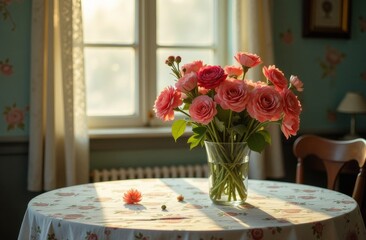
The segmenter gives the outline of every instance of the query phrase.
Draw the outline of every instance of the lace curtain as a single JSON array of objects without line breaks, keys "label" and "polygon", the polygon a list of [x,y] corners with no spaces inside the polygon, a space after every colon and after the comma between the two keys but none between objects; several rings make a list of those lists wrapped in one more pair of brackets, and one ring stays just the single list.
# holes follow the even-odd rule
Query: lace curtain
[{"label": "lace curtain", "polygon": [[[271,15],[272,13],[271,0],[264,0],[246,1],[236,0],[234,6],[236,10],[235,18],[237,23],[236,25],[237,29],[233,32],[237,33],[234,40],[234,52],[239,51],[244,51],[254,53],[260,56],[265,66],[274,64],[273,45],[272,38],[273,40],[272,23]],[[272,143],[261,155],[252,151],[250,166],[250,177],[255,179],[276,178],[284,177],[284,163],[282,150],[281,133],[278,125],[272,125],[268,128],[272,137]],[[263,76],[261,67],[257,67],[250,70],[246,76],[250,79],[263,79]]]},{"label": "lace curtain", "polygon": [[33,191],[50,190],[55,188],[88,182],[89,166],[89,143],[87,131],[85,89],[83,62],[81,8],[81,0],[32,0],[31,45],[31,72],[30,95],[30,124],[28,178],[28,190]]}]

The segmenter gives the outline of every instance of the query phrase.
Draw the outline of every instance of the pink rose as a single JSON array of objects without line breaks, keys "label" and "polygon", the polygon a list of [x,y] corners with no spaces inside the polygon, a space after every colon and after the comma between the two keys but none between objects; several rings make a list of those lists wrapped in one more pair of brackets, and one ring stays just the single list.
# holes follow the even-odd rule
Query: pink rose
[{"label": "pink rose", "polygon": [[157,117],[165,121],[172,120],[174,119],[174,109],[181,105],[182,104],[181,93],[175,90],[172,86],[168,86],[163,90],[157,98],[154,105],[154,110],[156,114]]},{"label": "pink rose", "polygon": [[246,84],[250,87],[250,89],[258,88],[261,87],[268,86],[265,82],[259,81],[254,81],[245,79],[244,82],[245,80]]},{"label": "pink rose", "polygon": [[297,76],[291,75],[290,77],[290,81],[291,83],[295,88],[298,92],[302,92],[303,90],[303,83]]},{"label": "pink rose", "polygon": [[23,124],[24,120],[24,112],[20,109],[16,107],[12,107],[5,115],[5,121],[6,121],[8,125],[16,125]]},{"label": "pink rose", "polygon": [[3,74],[8,76],[12,74],[13,73],[12,69],[12,65],[11,65],[7,63],[3,63],[5,64],[0,64],[0,72],[3,73]]},{"label": "pink rose", "polygon": [[191,72],[195,72],[197,73],[203,65],[203,62],[199,60],[200,61],[194,61],[191,63],[186,64],[181,67],[182,75],[183,75],[187,74]]},{"label": "pink rose", "polygon": [[291,136],[296,136],[298,129],[299,131],[300,119],[298,116],[291,116],[285,115],[282,121],[281,130],[287,139]]},{"label": "pink rose", "polygon": [[276,121],[280,119],[282,114],[283,106],[283,101],[281,96],[279,92],[272,87],[268,86],[263,86],[253,90],[250,97],[250,101],[248,102],[247,109],[248,112],[251,117],[256,119],[261,122],[270,121]]},{"label": "pink rose", "polygon": [[254,67],[262,63],[261,58],[255,54],[248,53],[244,52],[238,52],[234,57],[238,63],[245,67],[249,68]]},{"label": "pink rose", "polygon": [[234,79],[229,79],[231,80],[226,80],[218,87],[216,89],[217,94],[215,96],[215,101],[224,109],[229,109],[236,112],[240,112],[244,110],[245,109],[250,96],[249,91],[249,89],[245,82],[240,80]]},{"label": "pink rose", "polygon": [[187,93],[194,89],[197,85],[197,75],[195,72],[191,72],[186,74],[182,77],[176,82],[175,86],[177,90],[183,92],[183,93]]},{"label": "pink rose", "polygon": [[198,87],[198,90],[199,94],[204,95],[206,95],[208,93],[210,89],[207,89],[203,87]]},{"label": "pink rose", "polygon": [[294,117],[299,115],[301,111],[302,110],[300,101],[298,100],[296,95],[290,90],[288,89],[286,89],[282,92],[283,104],[284,102],[283,109],[286,115],[294,116]]},{"label": "pink rose", "polygon": [[219,66],[205,66],[200,69],[197,76],[198,76],[198,85],[207,89],[213,89],[217,87],[222,82],[226,79],[227,75],[224,70],[224,69]]},{"label": "pink rose", "polygon": [[203,124],[207,125],[214,118],[217,113],[216,107],[216,103],[213,100],[213,99],[206,95],[202,95],[195,98],[192,102],[192,103],[189,108],[189,112],[193,121]]},{"label": "pink rose", "polygon": [[224,69],[226,73],[227,73],[229,77],[237,78],[241,75],[243,74],[243,69],[241,67],[235,66],[225,66]]},{"label": "pink rose", "polygon": [[287,88],[288,81],[287,80],[284,75],[282,71],[275,67],[275,65],[272,65],[267,68],[268,67],[263,67],[263,73],[268,80],[274,84],[275,88],[279,91],[283,90],[283,89]]}]

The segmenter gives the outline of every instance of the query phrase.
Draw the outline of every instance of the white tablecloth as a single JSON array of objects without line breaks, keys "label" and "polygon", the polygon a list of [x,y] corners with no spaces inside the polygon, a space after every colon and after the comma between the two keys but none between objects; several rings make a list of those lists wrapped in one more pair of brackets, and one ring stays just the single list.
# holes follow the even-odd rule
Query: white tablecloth
[{"label": "white tablecloth", "polygon": [[[221,206],[212,204],[208,196],[208,186],[207,179],[193,178],[189,179],[180,178],[176,179],[146,179],[115,181],[81,185],[54,190],[40,195],[30,201],[19,233],[19,240],[33,239],[64,240],[111,240],[115,239],[176,240],[190,239],[205,240],[225,240],[248,239],[254,240],[267,239],[275,240],[300,239],[309,240],[313,239],[336,240],[366,239],[366,230],[358,206],[352,198],[340,193],[321,188],[304,185],[271,181],[249,180],[249,192],[247,203],[239,207]],[[142,201],[135,205],[128,205],[123,202],[123,194],[132,188],[139,190],[142,194]],[[184,201],[177,201],[177,195],[184,195]],[[162,210],[161,205],[166,205],[166,209]]]}]

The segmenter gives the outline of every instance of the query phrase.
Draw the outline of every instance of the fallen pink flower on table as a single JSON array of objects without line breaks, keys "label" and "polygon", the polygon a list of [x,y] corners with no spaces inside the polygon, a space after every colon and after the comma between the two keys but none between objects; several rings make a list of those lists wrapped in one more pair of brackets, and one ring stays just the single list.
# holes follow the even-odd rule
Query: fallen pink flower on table
[{"label": "fallen pink flower on table", "polygon": [[138,190],[134,189],[131,189],[124,193],[123,200],[126,204],[136,204],[142,200],[142,196],[140,192]]}]

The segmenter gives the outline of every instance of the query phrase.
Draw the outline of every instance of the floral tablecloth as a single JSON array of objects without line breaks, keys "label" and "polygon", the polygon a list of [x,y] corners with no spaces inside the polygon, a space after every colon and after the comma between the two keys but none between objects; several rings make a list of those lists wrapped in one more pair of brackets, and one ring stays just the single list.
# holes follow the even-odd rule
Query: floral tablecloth
[{"label": "floral tablecloth", "polygon": [[[343,194],[325,189],[304,185],[271,181],[249,180],[249,195],[246,204],[236,207],[213,205],[208,196],[208,184],[207,179],[197,178],[179,178],[177,179],[148,179],[113,181],[81,185],[54,190],[40,195],[30,201],[19,233],[19,240],[33,239],[62,240],[111,240],[115,239],[176,240],[194,239],[201,240],[226,240],[249,239],[255,240],[266,239],[276,240],[299,239],[309,240],[313,239],[336,240],[366,239],[365,227],[356,202],[351,198]],[[123,202],[123,194],[132,188],[139,190],[142,194],[142,200],[139,204],[128,205]],[[183,195],[184,201],[176,200],[179,195]],[[167,206],[165,210],[161,209],[163,205]]]}]

